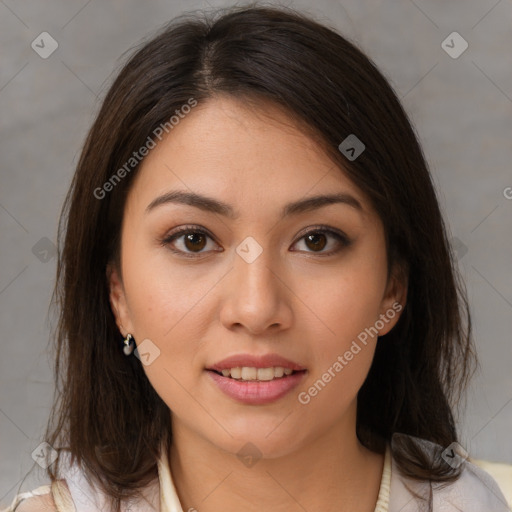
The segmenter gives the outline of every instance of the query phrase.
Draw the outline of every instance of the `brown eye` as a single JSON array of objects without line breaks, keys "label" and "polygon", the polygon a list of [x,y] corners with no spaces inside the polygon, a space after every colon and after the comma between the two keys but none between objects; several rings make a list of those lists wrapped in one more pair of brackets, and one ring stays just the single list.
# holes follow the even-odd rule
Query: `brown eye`
[{"label": "brown eye", "polygon": [[325,234],[321,233],[312,233],[305,236],[307,246],[315,251],[324,249],[323,248],[327,245],[326,238]]},{"label": "brown eye", "polygon": [[194,257],[210,251],[204,250],[208,243],[208,239],[213,240],[213,239],[207,232],[193,226],[185,226],[170,234],[160,241],[161,245],[166,246],[172,251],[184,257]]},{"label": "brown eye", "polygon": [[[300,252],[312,253],[316,253],[320,256],[329,256],[339,252],[342,248],[350,246],[352,242],[343,232],[326,227],[318,226],[315,230],[311,230],[300,238],[296,243],[303,242],[306,247],[306,250]],[[329,244],[329,239],[334,240],[334,248],[330,250],[324,251],[324,250]]]},{"label": "brown eye", "polygon": [[206,243],[206,238],[204,234],[200,233],[190,233],[184,236],[184,243],[186,248],[192,251],[201,250],[205,247]]}]

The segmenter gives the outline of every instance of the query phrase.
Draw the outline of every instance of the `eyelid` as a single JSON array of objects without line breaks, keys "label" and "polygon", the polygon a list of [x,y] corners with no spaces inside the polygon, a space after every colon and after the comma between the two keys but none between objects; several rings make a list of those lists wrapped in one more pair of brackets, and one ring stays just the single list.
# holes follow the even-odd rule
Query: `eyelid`
[{"label": "eyelid", "polygon": [[215,240],[215,238],[211,232],[205,228],[198,225],[185,225],[174,229],[167,233],[162,241],[168,240],[179,235],[180,235],[192,232],[196,233],[201,233],[206,235]]}]

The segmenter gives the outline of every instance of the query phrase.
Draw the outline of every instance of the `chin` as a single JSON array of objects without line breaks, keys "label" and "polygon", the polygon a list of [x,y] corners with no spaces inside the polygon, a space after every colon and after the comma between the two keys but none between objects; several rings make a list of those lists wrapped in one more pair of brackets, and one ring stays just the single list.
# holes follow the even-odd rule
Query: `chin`
[{"label": "chin", "polygon": [[[300,448],[300,440],[290,432],[285,429],[279,431],[280,427],[275,426],[280,422],[273,422],[273,426],[269,426],[266,421],[264,426],[259,427],[253,423],[245,429],[239,428],[235,430],[226,427],[233,437],[229,437],[227,434],[218,439],[209,438],[211,442],[221,449],[236,456],[241,459],[247,456],[256,458],[274,459],[288,455],[292,452]],[[289,440],[294,439],[293,445]]]}]

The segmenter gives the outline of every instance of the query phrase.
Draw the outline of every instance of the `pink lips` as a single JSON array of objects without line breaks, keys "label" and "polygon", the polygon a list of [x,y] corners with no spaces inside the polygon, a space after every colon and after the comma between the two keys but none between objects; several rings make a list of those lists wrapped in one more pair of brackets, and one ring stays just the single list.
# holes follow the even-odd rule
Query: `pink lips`
[{"label": "pink lips", "polygon": [[304,377],[307,372],[301,371],[269,381],[243,381],[234,379],[220,375],[214,371],[208,371],[208,373],[220,390],[230,397],[240,402],[250,405],[259,405],[269,403],[275,401],[284,396],[297,386]]},{"label": "pink lips", "polygon": [[[225,359],[207,368],[208,374],[222,392],[236,401],[249,405],[260,405],[274,402],[287,394],[301,382],[307,372],[305,368],[299,364],[284,358],[276,354],[268,354],[261,356],[254,356],[247,354],[239,354]],[[253,367],[257,368],[278,367],[289,368],[295,371],[291,375],[285,376],[268,381],[244,381],[222,376],[217,373],[225,369],[235,368],[237,367]]]}]

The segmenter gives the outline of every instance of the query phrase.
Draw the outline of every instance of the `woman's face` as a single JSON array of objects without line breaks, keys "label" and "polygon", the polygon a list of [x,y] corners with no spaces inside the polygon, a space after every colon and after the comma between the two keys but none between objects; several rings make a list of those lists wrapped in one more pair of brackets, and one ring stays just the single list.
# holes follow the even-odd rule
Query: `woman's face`
[{"label": "woman's face", "polygon": [[[122,228],[121,274],[114,270],[109,274],[112,306],[122,335],[133,334],[149,381],[172,411],[173,429],[178,426],[233,454],[249,441],[264,455],[273,458],[296,450],[333,428],[355,430],[356,395],[367,375],[379,335],[387,333],[399,318],[396,301],[403,305],[405,287],[388,278],[383,225],[362,193],[283,113],[269,106],[266,112],[274,118],[256,114],[233,99],[219,98],[193,108],[144,159],[127,198]],[[341,200],[306,202],[311,197],[338,194]],[[223,366],[240,369],[225,377],[211,370]],[[183,200],[165,200],[165,194],[181,192]],[[198,201],[186,200],[187,193],[209,198]],[[296,370],[289,376],[277,367],[294,366]],[[238,356],[242,359],[219,364],[227,358]],[[180,227],[188,231],[171,238]]]}]

